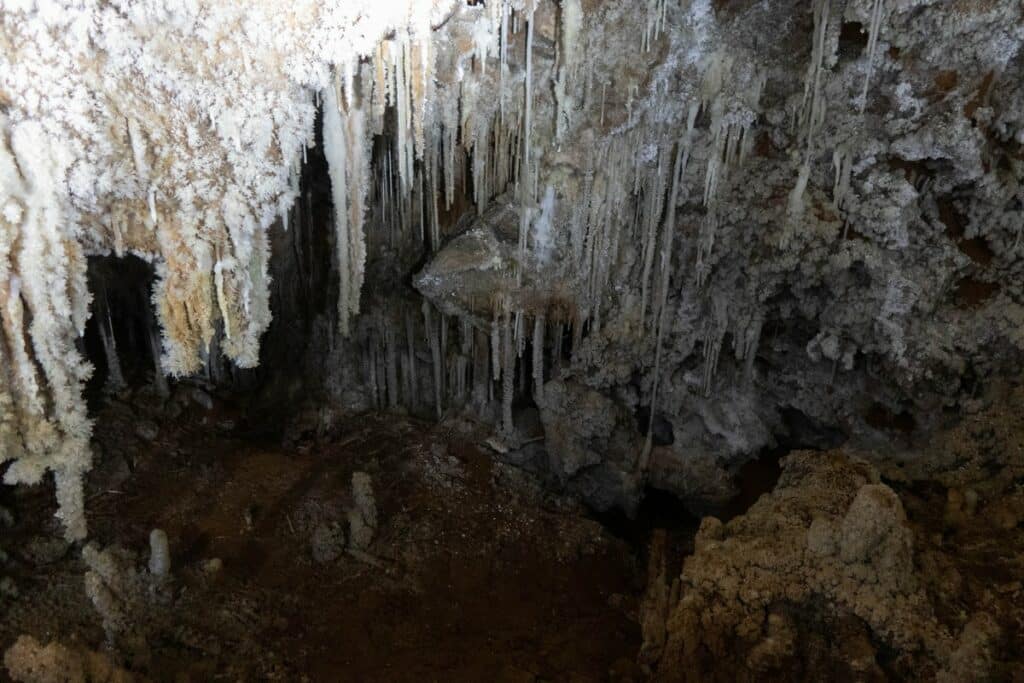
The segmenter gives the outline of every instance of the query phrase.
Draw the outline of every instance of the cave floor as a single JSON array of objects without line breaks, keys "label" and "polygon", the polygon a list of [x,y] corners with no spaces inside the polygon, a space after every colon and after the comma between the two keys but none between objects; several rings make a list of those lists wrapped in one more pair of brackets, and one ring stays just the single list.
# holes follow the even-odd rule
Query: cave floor
[{"label": "cave floor", "polygon": [[[4,530],[13,585],[0,626],[0,653],[22,634],[107,653],[118,665],[156,680],[457,680],[520,681],[631,680],[639,678],[633,662],[641,640],[635,612],[644,581],[633,550],[572,502],[551,495],[525,473],[496,462],[479,443],[472,423],[433,425],[402,417],[369,415],[335,424],[292,429],[285,441],[246,437],[244,411],[219,402],[211,411],[191,401],[175,418],[140,412],[138,397],[110,401],[99,413],[96,430],[97,462],[86,491],[91,543],[130,551],[140,576],[145,576],[151,529],[166,531],[172,556],[171,580],[159,589],[117,596],[127,625],[109,634],[83,590],[84,565],[79,547],[61,542],[47,486],[13,492],[14,527]],[[377,505],[378,529],[366,551],[345,550],[332,531],[348,530],[344,512],[351,503],[351,478],[357,470],[371,475]]]}]

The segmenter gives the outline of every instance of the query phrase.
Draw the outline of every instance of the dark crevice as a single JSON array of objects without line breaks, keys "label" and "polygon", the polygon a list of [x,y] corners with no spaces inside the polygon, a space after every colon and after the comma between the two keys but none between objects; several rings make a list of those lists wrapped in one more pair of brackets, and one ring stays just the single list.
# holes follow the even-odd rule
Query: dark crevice
[{"label": "dark crevice", "polygon": [[604,511],[590,510],[590,515],[597,521],[611,534],[627,543],[635,552],[639,553],[647,549],[653,530],[660,529],[667,531],[670,539],[670,551],[673,544],[684,552],[668,555],[681,558],[692,553],[692,541],[700,522],[699,518],[691,513],[689,509],[679,497],[669,492],[649,486],[644,489],[643,497],[634,515],[630,516],[620,508],[614,508]]},{"label": "dark crevice", "polygon": [[87,322],[82,344],[87,358],[95,368],[86,388],[86,398],[90,408],[95,408],[104,388],[110,386],[111,372],[104,347],[104,335],[114,343],[126,387],[137,387],[152,382],[156,368],[153,340],[159,331],[150,300],[155,274],[153,265],[131,254],[121,257],[111,256],[93,256],[89,258],[87,275],[90,291],[94,293],[93,314]]},{"label": "dark crevice", "polygon": [[840,64],[858,59],[862,56],[868,45],[869,37],[865,27],[860,22],[844,22],[841,27],[838,44],[838,58]]},{"label": "dark crevice", "polygon": [[650,405],[639,405],[636,410],[635,416],[640,434],[645,437],[652,432],[652,445],[657,446],[671,446],[675,441],[672,425],[661,412],[655,412],[652,420]]}]

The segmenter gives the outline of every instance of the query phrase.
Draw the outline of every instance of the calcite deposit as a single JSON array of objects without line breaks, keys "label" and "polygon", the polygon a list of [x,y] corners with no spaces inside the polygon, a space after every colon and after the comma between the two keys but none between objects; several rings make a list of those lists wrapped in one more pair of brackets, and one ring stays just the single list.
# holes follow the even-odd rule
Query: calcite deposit
[{"label": "calcite deposit", "polygon": [[[204,434],[236,434],[293,450],[332,436],[341,419],[371,413],[477,426],[490,454],[606,519],[650,520],[652,501],[666,495],[705,521],[675,590],[668,568],[640,621],[654,630],[638,662],[653,674],[757,677],[798,668],[817,673],[811,651],[855,678],[882,675],[984,678],[1015,658],[1008,619],[941,615],[921,571],[957,582],[924,509],[941,497],[944,530],[990,518],[996,538],[1019,530],[1015,425],[1004,415],[994,433],[962,431],[1008,406],[1019,406],[1024,329],[1024,7],[1016,0],[0,0],[0,472],[5,486],[51,486],[67,548],[126,547],[122,539],[91,539],[89,516],[109,491],[89,483],[97,462],[134,473],[135,460],[94,440],[95,415],[117,404],[142,416],[130,429],[154,451],[200,407]],[[389,473],[373,471],[345,481],[346,496],[297,524],[322,564],[368,552],[382,533],[374,501],[389,489]],[[87,649],[37,636],[22,652],[88,665]],[[778,489],[737,518],[774,481],[767,474],[787,452]],[[158,533],[155,575],[176,570]],[[93,566],[89,594],[103,600],[109,584]],[[821,643],[807,624],[821,624],[844,637]],[[222,417],[225,405],[245,405],[244,416]],[[739,651],[745,663],[711,671]],[[258,500],[243,517],[253,531]]]},{"label": "calcite deposit", "polygon": [[[666,574],[663,544],[652,547],[652,567],[642,614],[645,639],[639,660],[655,680],[792,680],[793,676],[847,680],[908,679],[950,681],[1010,680],[1024,672],[1019,659],[1024,602],[1019,576],[1024,566],[1024,541],[1018,527],[1024,507],[1019,479],[1024,463],[1019,422],[1006,408],[993,408],[938,436],[914,455],[915,463],[933,455],[931,476],[898,475],[893,453],[794,452],[783,460],[783,473],[773,493],[763,496],[745,514],[726,523],[705,516],[695,540],[695,551],[677,577]],[[989,432],[999,465],[989,449],[964,448],[965,436]],[[959,479],[958,486],[930,491],[935,481]],[[950,451],[958,453],[958,464],[941,464]],[[1018,405],[1020,390],[1001,396]]]}]

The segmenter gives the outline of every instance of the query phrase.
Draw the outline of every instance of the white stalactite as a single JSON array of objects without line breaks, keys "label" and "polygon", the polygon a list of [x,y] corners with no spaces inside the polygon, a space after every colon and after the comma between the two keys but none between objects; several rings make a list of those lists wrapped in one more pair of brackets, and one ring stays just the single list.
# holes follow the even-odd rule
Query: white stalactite
[{"label": "white stalactite", "polygon": [[339,329],[344,337],[349,335],[352,316],[359,311],[366,256],[366,244],[363,224],[370,172],[368,145],[362,110],[355,103],[345,112],[345,104],[338,94],[338,84],[336,80],[324,93],[323,141],[331,179],[335,221],[335,245],[340,287],[338,306]]},{"label": "white stalactite", "polygon": [[873,0],[870,22],[868,41],[865,58],[867,62],[865,80],[860,102],[860,108],[863,113],[867,103],[867,97],[875,67],[876,53],[882,25],[888,13],[888,0]]},{"label": "white stalactite", "polygon": [[826,47],[830,8],[830,0],[815,0],[813,7],[814,27],[811,59],[805,78],[803,99],[798,123],[804,146],[812,146],[825,120],[826,109],[823,97],[823,76],[826,58]]},{"label": "white stalactite", "polygon": [[532,369],[534,388],[534,393],[538,401],[543,401],[544,371],[544,350],[546,326],[545,315],[542,313],[536,316],[534,322],[532,345]]}]

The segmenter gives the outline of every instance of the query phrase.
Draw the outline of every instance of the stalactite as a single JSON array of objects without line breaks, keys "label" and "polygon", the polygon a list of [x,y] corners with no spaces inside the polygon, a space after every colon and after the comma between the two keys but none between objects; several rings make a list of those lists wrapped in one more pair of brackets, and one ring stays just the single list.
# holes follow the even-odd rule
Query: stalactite
[{"label": "stalactite", "polygon": [[393,326],[389,317],[384,316],[382,322],[386,364],[386,372],[388,403],[389,408],[394,409],[398,407],[400,403],[398,372],[398,354],[396,346],[396,338]]},{"label": "stalactite", "polygon": [[846,199],[850,191],[853,157],[846,148],[841,147],[834,149],[833,156],[834,180],[833,193],[833,204],[836,209],[840,211],[845,207]]},{"label": "stalactite", "polygon": [[563,347],[564,343],[564,323],[560,321],[554,325],[552,333],[554,341],[552,351],[552,363],[557,375],[557,371],[561,368],[562,364]]},{"label": "stalactite", "polygon": [[507,63],[508,47],[508,29],[509,17],[511,9],[508,0],[500,0],[499,73],[499,90],[498,94],[499,104],[499,115],[501,123],[504,124],[505,104],[505,81],[508,69]]},{"label": "stalactite", "polygon": [[653,422],[658,398],[657,394],[660,378],[661,345],[666,319],[665,313],[671,274],[671,255],[672,243],[675,231],[675,216],[679,195],[680,184],[688,161],[696,107],[691,107],[691,117],[685,137],[678,145],[672,179],[671,191],[666,214],[662,253],[661,271],[662,275],[655,312],[656,325],[655,358],[653,369],[650,403],[650,419],[646,436],[638,463],[638,470],[641,474],[646,471],[653,443]]},{"label": "stalactite", "polygon": [[432,307],[428,302],[424,301],[422,311],[427,340],[431,353],[433,373],[434,404],[436,416],[439,420],[443,414],[443,387],[442,380],[444,372],[442,362],[442,346],[439,327],[433,322]]},{"label": "stalactite", "polygon": [[786,217],[783,225],[779,244],[782,249],[787,248],[793,236],[799,228],[801,219],[805,210],[805,195],[809,181],[811,169],[809,160],[804,160],[800,168],[796,184],[788,197]]},{"label": "stalactite", "polygon": [[98,327],[104,352],[105,359],[107,363],[107,376],[104,389],[109,392],[114,393],[124,388],[125,382],[114,333],[112,320],[109,306],[104,295],[103,319],[98,321]]},{"label": "stalactite", "polygon": [[389,80],[387,75],[388,71],[386,55],[386,41],[380,41],[374,49],[373,58],[373,86],[371,98],[371,130],[374,135],[382,135],[384,131],[385,114],[389,95]]},{"label": "stalactite", "polygon": [[556,140],[560,140],[567,128],[571,123],[572,99],[569,93],[570,81],[575,77],[579,62],[579,37],[583,16],[580,0],[563,0],[560,12],[560,36],[558,73],[554,90],[557,104],[555,116]]},{"label": "stalactite", "polygon": [[814,24],[813,41],[811,60],[805,78],[803,99],[799,119],[800,134],[805,146],[811,146],[825,120],[826,109],[822,91],[822,80],[826,56],[825,52],[830,9],[830,0],[815,0],[813,7]]},{"label": "stalactite", "polygon": [[385,353],[383,348],[384,342],[379,330],[375,330],[372,337],[374,353],[374,367],[376,374],[375,382],[377,387],[378,399],[376,406],[378,410],[384,410],[388,405],[387,401],[388,387],[386,363]]},{"label": "stalactite", "polygon": [[92,369],[76,352],[74,340],[83,334],[89,301],[85,280],[86,262],[79,245],[67,231],[57,180],[65,174],[67,163],[38,122],[28,120],[8,129],[6,117],[0,116],[0,128],[10,135],[9,142],[0,138],[0,242],[0,320],[9,358],[4,358],[5,383],[0,388],[0,404],[4,409],[0,432],[8,435],[0,445],[0,463],[14,458],[3,476],[6,484],[35,484],[48,469],[54,473],[60,517],[70,540],[86,536],[81,476],[90,467],[89,434],[91,428],[80,393]]},{"label": "stalactite", "polygon": [[510,312],[506,310],[503,314],[501,320],[501,345],[503,360],[503,365],[501,378],[502,382],[501,412],[502,418],[502,428],[505,435],[511,437],[514,432],[512,405],[514,397],[516,360],[517,355],[513,341],[512,318]]},{"label": "stalactite", "polygon": [[355,104],[345,112],[338,90],[340,84],[336,78],[334,84],[326,89],[324,96],[324,112],[323,131],[324,149],[330,171],[335,220],[335,245],[340,287],[338,306],[339,330],[344,337],[349,335],[351,317],[358,313],[365,266],[366,250],[363,225],[370,170],[368,149],[369,140],[365,133],[363,111]]},{"label": "stalactite", "polygon": [[472,396],[471,400],[474,408],[481,410],[491,399],[491,393],[493,389],[493,382],[491,364],[490,338],[488,334],[474,327],[472,331],[474,336],[472,378],[473,382]]},{"label": "stalactite", "polygon": [[532,369],[534,389],[534,394],[539,402],[543,400],[544,373],[544,354],[546,323],[544,314],[540,313],[535,317],[534,324],[532,346]]},{"label": "stalactite", "polygon": [[419,405],[419,391],[416,356],[415,335],[414,331],[415,323],[415,316],[412,310],[406,309],[404,312],[404,318],[406,337],[406,349],[407,363],[409,371],[409,389],[408,402],[411,409],[416,410]]},{"label": "stalactite", "polygon": [[502,372],[502,365],[500,333],[500,323],[499,313],[496,306],[490,329],[490,343],[492,366],[492,373],[496,380],[501,378]]},{"label": "stalactite", "polygon": [[704,368],[702,388],[703,395],[707,397],[711,395],[714,377],[717,371],[721,350],[728,327],[728,316],[725,301],[719,298],[713,299],[712,314],[706,326],[704,337]]},{"label": "stalactite", "polygon": [[472,381],[473,366],[475,361],[475,331],[471,320],[462,317],[459,321],[459,334],[460,352],[455,370],[458,381],[457,397],[460,402],[464,404],[468,397]]},{"label": "stalactite", "polygon": [[764,317],[761,311],[757,311],[744,319],[737,316],[737,323],[733,335],[734,354],[737,361],[743,363],[745,380],[749,381],[753,376],[753,369],[764,321]]},{"label": "stalactite", "polygon": [[[534,22],[533,14],[535,0],[529,0],[526,12],[527,31],[525,45],[524,113],[523,126],[523,150],[521,159],[520,198],[519,252],[519,264],[525,262],[526,242],[530,221],[530,213],[531,209],[529,197],[531,186],[530,176],[532,115],[532,62]],[[521,277],[522,269],[520,266],[517,270],[517,283]]]},{"label": "stalactite", "polygon": [[522,358],[524,352],[526,347],[525,318],[523,311],[518,310],[513,313],[513,336],[515,347],[515,352],[516,358]]},{"label": "stalactite", "polygon": [[647,189],[646,200],[644,211],[642,250],[641,299],[640,314],[641,332],[645,330],[648,295],[648,289],[656,250],[657,230],[663,208],[665,188],[664,183],[664,150],[659,150],[657,162],[654,173],[646,185]]},{"label": "stalactite", "polygon": [[382,407],[382,403],[380,399],[380,390],[377,381],[377,367],[376,348],[371,337],[367,343],[367,347],[364,352],[364,357],[363,368],[366,376],[365,379],[369,392],[373,407],[378,409]]},{"label": "stalactite", "polygon": [[664,24],[667,0],[646,0],[646,24],[641,43],[641,48],[644,53],[650,51],[652,42],[658,39]]},{"label": "stalactite", "polygon": [[155,321],[149,320],[146,329],[147,340],[154,368],[154,382],[158,395],[162,397],[168,397],[170,394],[170,389],[168,381],[161,366],[161,347],[159,335]]},{"label": "stalactite", "polygon": [[865,80],[860,102],[861,113],[866,107],[868,93],[875,66],[875,62],[878,42],[882,25],[888,12],[888,0],[873,0],[870,22],[868,41],[866,49],[866,69]]}]

